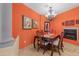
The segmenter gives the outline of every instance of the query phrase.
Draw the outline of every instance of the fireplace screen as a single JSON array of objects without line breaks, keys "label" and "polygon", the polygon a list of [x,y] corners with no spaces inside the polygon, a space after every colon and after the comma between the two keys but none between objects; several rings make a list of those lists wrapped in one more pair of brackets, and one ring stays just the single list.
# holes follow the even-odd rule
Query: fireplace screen
[{"label": "fireplace screen", "polygon": [[64,38],[66,38],[72,40],[77,40],[77,29],[64,29]]}]

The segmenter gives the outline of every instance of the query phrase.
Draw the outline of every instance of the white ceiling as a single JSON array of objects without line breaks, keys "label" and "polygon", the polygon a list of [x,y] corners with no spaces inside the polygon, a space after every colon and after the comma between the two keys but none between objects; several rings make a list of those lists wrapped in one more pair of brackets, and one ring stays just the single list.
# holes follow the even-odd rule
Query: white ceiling
[{"label": "white ceiling", "polygon": [[49,7],[53,7],[53,11],[54,10],[56,14],[58,14],[71,9],[77,7],[79,7],[79,3],[24,3],[24,4],[38,13],[42,15],[46,15],[48,13]]}]

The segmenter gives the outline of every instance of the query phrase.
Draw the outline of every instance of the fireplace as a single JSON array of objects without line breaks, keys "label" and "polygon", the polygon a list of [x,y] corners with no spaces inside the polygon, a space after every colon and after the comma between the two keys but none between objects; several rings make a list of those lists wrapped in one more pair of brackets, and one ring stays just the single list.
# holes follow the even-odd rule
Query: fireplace
[{"label": "fireplace", "polygon": [[65,38],[76,41],[77,39],[77,28],[64,28],[64,38]]}]

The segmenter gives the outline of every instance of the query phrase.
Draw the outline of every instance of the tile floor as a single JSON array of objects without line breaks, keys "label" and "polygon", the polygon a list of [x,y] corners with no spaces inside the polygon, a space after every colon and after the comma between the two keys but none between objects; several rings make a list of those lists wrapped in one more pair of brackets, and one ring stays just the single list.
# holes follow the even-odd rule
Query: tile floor
[{"label": "tile floor", "polygon": [[[20,56],[50,56],[50,51],[47,52],[43,55],[43,50],[40,50],[38,53],[37,50],[33,48],[33,45],[29,45],[29,46],[23,49],[20,49],[19,54]],[[71,44],[70,44],[66,42],[64,42],[65,47],[64,48],[64,52],[61,52],[61,56],[79,56],[79,46],[78,46]],[[60,55],[56,52],[54,52],[54,56],[58,56]]]}]

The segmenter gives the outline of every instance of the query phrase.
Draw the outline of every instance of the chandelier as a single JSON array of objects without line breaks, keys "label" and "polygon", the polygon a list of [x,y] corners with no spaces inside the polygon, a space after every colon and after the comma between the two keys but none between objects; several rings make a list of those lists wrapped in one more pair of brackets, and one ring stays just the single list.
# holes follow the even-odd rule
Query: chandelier
[{"label": "chandelier", "polygon": [[52,7],[49,7],[48,14],[46,15],[47,19],[47,21],[49,21],[53,20],[53,19],[56,15],[56,14]]}]

